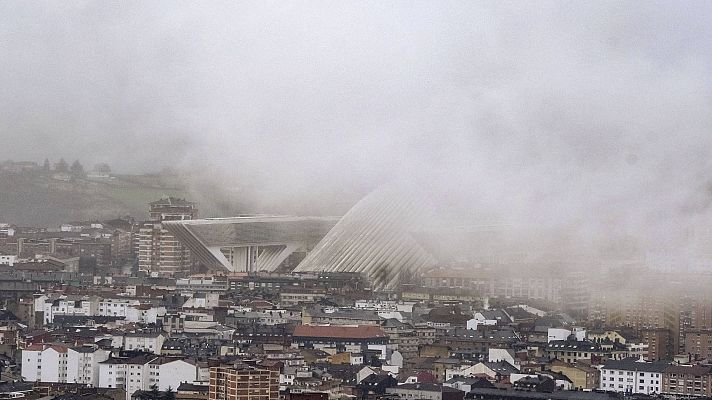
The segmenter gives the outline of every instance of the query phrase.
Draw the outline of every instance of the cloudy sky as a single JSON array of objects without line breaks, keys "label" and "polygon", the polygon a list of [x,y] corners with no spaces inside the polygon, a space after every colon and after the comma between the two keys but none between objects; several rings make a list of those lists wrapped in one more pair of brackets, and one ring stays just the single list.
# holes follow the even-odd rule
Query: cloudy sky
[{"label": "cloudy sky", "polygon": [[254,181],[266,192],[289,201],[313,201],[323,194],[371,187],[387,181],[411,180],[431,189],[433,197],[474,215],[494,215],[505,223],[612,230],[665,236],[670,229],[683,229],[707,219],[712,175],[712,1],[635,2],[371,1],[336,2],[264,1],[197,2],[181,1],[33,1],[0,1],[0,159],[81,159],[87,165],[106,160],[118,171],[139,172],[169,167],[201,171],[200,179],[216,181],[228,189]]}]

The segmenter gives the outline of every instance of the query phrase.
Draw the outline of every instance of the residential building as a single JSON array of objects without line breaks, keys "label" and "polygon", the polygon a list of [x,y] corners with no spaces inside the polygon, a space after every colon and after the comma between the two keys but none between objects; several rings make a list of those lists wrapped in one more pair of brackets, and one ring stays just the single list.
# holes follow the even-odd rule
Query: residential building
[{"label": "residential building", "polygon": [[664,328],[650,328],[648,329],[642,329],[640,332],[643,343],[648,345],[648,361],[667,360],[671,360],[674,355],[674,338],[671,330]]},{"label": "residential building", "polygon": [[277,400],[279,397],[279,371],[259,368],[242,364],[237,365],[210,367],[210,379],[209,400]]},{"label": "residential building", "polygon": [[549,370],[566,375],[571,380],[573,389],[578,390],[590,390],[599,388],[600,380],[600,371],[589,364],[583,363],[577,363],[571,364],[558,360],[553,360],[549,366]]},{"label": "residential building", "polygon": [[69,348],[67,352],[67,371],[66,382],[84,384],[93,387],[99,387],[99,364],[108,359],[110,355],[110,351],[97,348],[94,346],[83,346],[81,347]]},{"label": "residential building", "polygon": [[690,366],[682,365],[669,365],[662,371],[662,392],[668,395],[687,396],[712,396],[712,382],[711,367],[699,365]]},{"label": "residential building", "polygon": [[668,364],[661,362],[649,362],[639,359],[628,358],[623,360],[612,360],[608,361],[601,367],[600,388],[602,390],[636,394],[647,394],[645,395],[659,394],[663,392],[663,372],[668,368]]},{"label": "residential building", "polygon": [[362,326],[357,325],[353,326],[341,325],[328,326],[318,325],[300,325],[295,328],[292,339],[292,347],[301,348],[310,348],[322,350],[333,355],[341,352],[360,353],[369,348],[369,346],[378,345],[384,346],[388,344],[389,338],[387,334],[379,327],[370,325]]},{"label": "residential building", "polygon": [[144,223],[139,230],[138,237],[138,250],[139,270],[144,271],[152,275],[169,277],[185,275],[189,274],[192,264],[190,253],[187,247],[180,243],[176,237],[163,227],[163,221],[192,220],[197,216],[197,209],[194,203],[170,197],[149,203],[149,210],[150,220]]},{"label": "residential building", "polygon": [[712,358],[712,330],[696,330],[694,331],[689,331],[684,333],[684,354],[688,354],[695,360],[703,360]]},{"label": "residential building", "polygon": [[161,354],[161,350],[166,337],[161,333],[129,333],[124,336],[124,349],[132,351],[143,351],[155,354]]}]

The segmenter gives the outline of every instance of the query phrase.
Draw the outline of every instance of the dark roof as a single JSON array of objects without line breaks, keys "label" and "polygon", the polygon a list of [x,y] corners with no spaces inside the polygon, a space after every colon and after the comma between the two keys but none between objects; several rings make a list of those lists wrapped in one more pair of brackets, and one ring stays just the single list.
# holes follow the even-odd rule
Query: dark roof
[{"label": "dark roof", "polygon": [[600,344],[594,342],[588,341],[564,340],[557,340],[547,343],[547,350],[552,350],[556,351],[567,350],[581,351],[592,352],[598,352],[602,351]]},{"label": "dark roof", "polygon": [[331,325],[327,326],[315,325],[300,325],[295,327],[293,337],[316,337],[329,338],[348,339],[352,338],[357,339],[386,338],[389,336],[378,326],[363,325],[355,326],[341,326]]},{"label": "dark roof", "polygon": [[664,370],[664,372],[669,373],[683,374],[702,375],[710,374],[712,367],[708,366],[696,365],[692,366],[672,365],[668,365]]},{"label": "dark roof", "polygon": [[205,393],[209,392],[209,386],[207,385],[198,385],[190,383],[184,382],[179,385],[177,389],[177,392],[205,392]]},{"label": "dark roof", "polygon": [[519,373],[520,371],[515,367],[509,363],[505,361],[501,361],[497,362],[484,362],[482,363],[496,373],[502,375],[509,375],[513,373]]},{"label": "dark roof", "polygon": [[642,362],[635,358],[627,358],[622,360],[609,360],[604,363],[603,369],[621,370],[630,371],[661,372],[665,371],[670,365],[670,364],[663,362]]},{"label": "dark roof", "polygon": [[373,373],[365,378],[359,383],[364,384],[379,384],[386,381],[391,380],[395,380],[390,375],[386,374],[379,374]]}]

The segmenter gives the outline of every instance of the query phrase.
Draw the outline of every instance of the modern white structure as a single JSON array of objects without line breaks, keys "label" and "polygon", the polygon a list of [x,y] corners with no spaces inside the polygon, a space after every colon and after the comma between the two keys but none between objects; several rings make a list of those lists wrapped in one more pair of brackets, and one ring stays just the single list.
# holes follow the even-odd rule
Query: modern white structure
[{"label": "modern white structure", "polygon": [[294,253],[305,253],[311,250],[338,221],[337,217],[304,217],[259,215],[228,218],[214,218],[164,222],[164,227],[189,248],[195,258],[209,269],[236,272],[274,271]]},{"label": "modern white structure", "polygon": [[322,271],[331,272],[355,272],[364,274],[370,280],[373,290],[394,289],[405,275],[436,265],[434,257],[421,247],[414,237],[414,233],[423,230],[424,223],[432,213],[416,196],[408,196],[394,187],[383,187],[373,192],[360,201],[340,220],[295,269],[295,272]]},{"label": "modern white structure", "polygon": [[163,222],[163,226],[183,244],[188,247],[195,258],[210,269],[236,272],[274,271],[281,267],[299,272],[340,272],[361,273],[369,279],[373,289],[394,289],[404,277],[437,263],[435,259],[415,238],[428,228],[426,221],[431,221],[434,212],[422,202],[419,196],[406,194],[397,187],[387,186],[374,191],[360,201],[341,218],[329,217],[257,216],[245,216],[229,218],[201,219]]}]

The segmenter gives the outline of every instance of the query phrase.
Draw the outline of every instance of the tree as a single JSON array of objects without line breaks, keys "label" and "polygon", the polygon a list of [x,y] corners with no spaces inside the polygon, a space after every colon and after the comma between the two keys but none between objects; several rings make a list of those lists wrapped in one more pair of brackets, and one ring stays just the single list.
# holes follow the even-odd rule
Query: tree
[{"label": "tree", "polygon": [[173,389],[169,386],[166,391],[163,392],[162,400],[176,400],[176,396],[174,391],[173,393]]},{"label": "tree", "polygon": [[159,392],[157,384],[154,384],[150,386],[150,391],[148,395],[152,400],[159,400],[160,396],[160,392]]},{"label": "tree", "polygon": [[71,174],[75,177],[80,178],[78,177],[83,177],[85,176],[85,172],[83,167],[81,163],[77,160],[75,160],[71,166],[70,169]]},{"label": "tree", "polygon": [[68,172],[69,169],[68,166],[67,162],[62,158],[55,164],[55,171],[58,172]]}]

